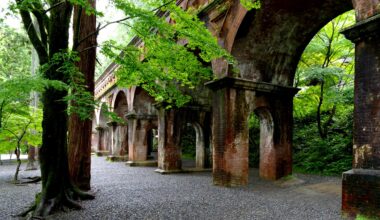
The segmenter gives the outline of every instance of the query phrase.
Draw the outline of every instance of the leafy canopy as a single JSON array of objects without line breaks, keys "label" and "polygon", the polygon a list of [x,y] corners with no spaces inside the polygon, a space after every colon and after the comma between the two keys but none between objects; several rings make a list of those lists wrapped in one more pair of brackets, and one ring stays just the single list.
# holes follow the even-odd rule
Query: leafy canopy
[{"label": "leafy canopy", "polygon": [[[169,107],[174,106],[181,106],[190,101],[192,97],[182,92],[186,88],[193,88],[212,77],[212,72],[208,64],[213,59],[223,57],[227,59],[232,63],[232,59],[230,55],[218,45],[217,41],[206,28],[203,22],[198,19],[196,15],[184,11],[172,1],[155,0],[143,1],[149,8],[138,7],[131,1],[119,0],[115,0],[116,6],[123,11],[130,19],[123,22],[138,39],[142,41],[136,45],[131,44],[127,45],[120,44],[113,41],[105,42],[102,52],[113,58],[119,65],[116,75],[118,79],[119,86],[123,87],[140,86],[148,92],[159,102],[166,102]],[[118,52],[122,51],[121,56]]]},{"label": "leafy canopy", "polygon": [[308,45],[303,54],[296,73],[296,79],[295,86],[301,87],[302,90],[298,93],[294,100],[295,104],[295,116],[301,116],[314,115],[316,112],[316,108],[321,97],[321,85],[323,88],[323,99],[322,112],[330,110],[334,104],[339,104],[352,103],[353,93],[354,48],[353,44],[342,35],[339,31],[348,26],[354,24],[354,12],[350,11],[340,16],[328,23],[325,27],[321,29]]}]

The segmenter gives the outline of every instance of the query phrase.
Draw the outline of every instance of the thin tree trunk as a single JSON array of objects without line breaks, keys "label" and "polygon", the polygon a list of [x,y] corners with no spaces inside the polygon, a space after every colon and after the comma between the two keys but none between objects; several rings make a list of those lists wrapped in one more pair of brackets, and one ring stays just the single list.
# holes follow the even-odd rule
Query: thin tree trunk
[{"label": "thin tree trunk", "polygon": [[18,142],[15,152],[17,160],[17,164],[16,171],[14,177],[14,183],[17,183],[18,179],[18,176],[21,164],[20,153],[21,153],[20,151],[20,147]]},{"label": "thin tree trunk", "polygon": [[[90,172],[91,162],[91,145],[92,123],[92,119],[81,120],[77,114],[72,114],[69,119],[69,145],[68,152],[70,177],[74,184],[83,190],[90,190],[90,182],[91,176]],[[81,7],[75,6],[74,9],[74,49],[79,52],[80,60],[77,65],[84,76],[86,85],[89,92],[93,95],[94,93],[94,78],[96,55],[96,34],[83,41],[78,45],[79,40],[84,38],[96,31],[96,20],[95,15],[88,16]],[[88,0],[91,5],[95,8],[95,0]]]},{"label": "thin tree trunk", "polygon": [[321,109],[323,103],[324,93],[324,81],[322,80],[321,84],[319,101],[317,109],[317,124],[319,133],[321,138],[324,139],[326,138],[325,134],[322,127]]}]

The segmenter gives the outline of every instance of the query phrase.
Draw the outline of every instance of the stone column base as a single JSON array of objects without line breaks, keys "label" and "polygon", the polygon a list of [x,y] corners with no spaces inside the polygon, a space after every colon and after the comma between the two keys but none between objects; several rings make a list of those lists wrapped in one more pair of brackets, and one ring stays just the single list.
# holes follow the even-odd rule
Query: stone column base
[{"label": "stone column base", "polygon": [[373,216],[376,220],[380,215],[380,170],[360,169],[353,169],[343,173],[342,186],[342,211],[344,216],[353,219],[359,215],[371,218],[371,220]]},{"label": "stone column base", "polygon": [[103,150],[105,151],[97,151],[95,152],[96,156],[100,156],[98,157],[103,156],[107,156],[111,153],[107,150]]},{"label": "stone column base", "polygon": [[201,168],[184,168],[186,169],[169,170],[157,169],[154,171],[160,174],[165,174],[182,173],[187,173],[204,172],[212,172],[212,170],[211,168],[207,169]]},{"label": "stone column base", "polygon": [[112,155],[108,155],[110,156],[107,156],[106,160],[113,162],[121,162],[128,161],[128,155],[118,156]]},{"label": "stone column base", "polygon": [[154,171],[160,174],[166,174],[177,173],[181,173],[185,172],[181,169],[171,170],[165,170],[158,168],[160,169],[157,169]]},{"label": "stone column base", "polygon": [[157,167],[158,164],[156,160],[148,160],[144,161],[127,161],[126,164],[127,166],[134,167]]}]

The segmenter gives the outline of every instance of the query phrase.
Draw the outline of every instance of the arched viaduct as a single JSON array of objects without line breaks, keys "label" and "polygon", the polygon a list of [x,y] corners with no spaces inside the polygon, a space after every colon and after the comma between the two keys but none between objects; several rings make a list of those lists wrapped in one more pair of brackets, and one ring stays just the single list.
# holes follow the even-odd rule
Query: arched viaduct
[{"label": "arched viaduct", "polygon": [[158,171],[163,172],[175,172],[181,170],[179,143],[183,127],[191,122],[197,132],[197,168],[204,168],[207,160],[207,147],[212,153],[213,181],[215,185],[228,186],[246,185],[248,181],[248,116],[253,111],[260,117],[260,176],[266,179],[275,180],[292,173],[292,153],[293,97],[298,91],[293,85],[296,68],[303,51],[314,35],[326,24],[337,16],[349,10],[356,9],[357,24],[343,31],[344,35],[355,43],[356,47],[355,71],[354,150],[352,170],[343,173],[342,196],[342,208],[345,213],[355,217],[357,213],[380,216],[380,0],[316,0],[312,1],[290,0],[262,0],[260,10],[247,11],[238,0],[182,0],[177,3],[183,8],[194,7],[200,9],[199,15],[211,32],[217,37],[219,44],[231,53],[238,62],[239,75],[233,74],[230,66],[222,59],[212,61],[212,69],[217,80],[205,83],[206,87],[201,86],[194,101],[186,107],[178,109],[169,109],[154,103],[153,98],[140,88],[136,87],[125,89],[117,88],[113,71],[118,67],[113,63],[96,82],[95,97],[128,122],[126,125],[106,121],[101,109],[97,109],[94,121],[94,147],[98,150],[108,150],[115,155],[122,155],[128,153],[129,163],[148,160],[148,132],[152,129],[158,129]]}]

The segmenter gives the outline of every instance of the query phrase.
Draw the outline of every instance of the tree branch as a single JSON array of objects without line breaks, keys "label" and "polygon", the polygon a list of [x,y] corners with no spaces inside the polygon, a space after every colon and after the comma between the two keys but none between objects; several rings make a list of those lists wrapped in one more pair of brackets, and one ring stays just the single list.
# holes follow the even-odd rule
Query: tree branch
[{"label": "tree branch", "polygon": [[[104,29],[108,26],[112,24],[120,23],[129,19],[134,18],[136,18],[133,16],[129,16],[121,19],[106,23],[104,26],[101,26],[101,24],[98,25],[97,30],[91,33],[79,41],[77,46],[78,46],[84,41],[90,37],[94,35],[97,35],[100,31]],[[164,5],[158,6],[158,7],[151,10],[151,12],[154,12],[161,9],[162,8],[168,5],[173,2],[175,2],[175,0],[170,0],[169,2],[162,4]]]},{"label": "tree branch", "polygon": [[32,10],[33,15],[37,18],[37,21],[39,25],[40,34],[41,36],[41,40],[47,49],[47,42],[48,28],[50,23],[50,19],[49,18],[44,12],[43,6],[42,6],[41,2],[33,2],[34,10]]},{"label": "tree branch", "polygon": [[95,48],[100,47],[98,45],[93,45],[95,46],[88,47],[83,49],[83,50],[77,52],[81,53]]},{"label": "tree branch", "polygon": [[49,8],[44,11],[44,15],[45,14],[57,7],[58,7],[67,1],[62,1],[60,2],[59,2],[55,4]]},{"label": "tree branch", "polygon": [[41,15],[38,11],[39,10],[33,10],[31,11],[36,18],[38,23],[39,28],[39,32],[41,39],[41,41],[44,47],[47,48],[47,34],[45,30],[45,25],[43,21],[43,19]]},{"label": "tree branch", "polygon": [[[30,40],[37,52],[39,56],[40,60],[40,62],[47,62],[48,58],[48,54],[46,49],[41,41],[38,37],[37,33],[33,25],[32,24],[32,20],[30,15],[29,12],[21,8],[19,10],[24,26],[25,30],[26,30]],[[16,0],[17,5],[21,7],[23,0]]]},{"label": "tree branch", "polygon": [[0,110],[0,130],[2,128],[3,116],[3,111],[5,103],[5,100],[3,100],[1,101]]},{"label": "tree branch", "polygon": [[19,139],[16,133],[11,130],[7,128],[4,128],[5,131],[7,131],[12,134],[15,138]]},{"label": "tree branch", "polygon": [[321,84],[319,101],[317,109],[317,124],[319,133],[321,138],[324,139],[326,138],[325,133],[323,131],[321,119],[321,108],[323,103],[324,91],[324,81],[322,80]]}]

